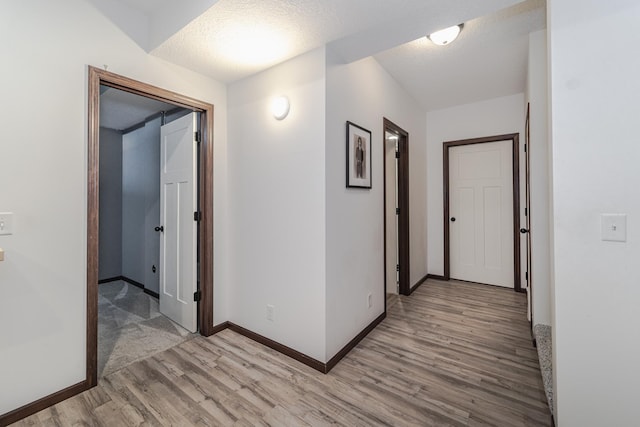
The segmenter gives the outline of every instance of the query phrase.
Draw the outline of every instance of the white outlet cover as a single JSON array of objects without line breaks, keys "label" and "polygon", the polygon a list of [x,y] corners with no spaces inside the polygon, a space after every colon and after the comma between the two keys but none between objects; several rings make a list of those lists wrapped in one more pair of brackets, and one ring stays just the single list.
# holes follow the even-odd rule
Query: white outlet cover
[{"label": "white outlet cover", "polygon": [[0,212],[0,235],[9,235],[13,234],[13,212]]},{"label": "white outlet cover", "polygon": [[627,214],[601,214],[601,237],[603,241],[626,242],[626,237]]}]

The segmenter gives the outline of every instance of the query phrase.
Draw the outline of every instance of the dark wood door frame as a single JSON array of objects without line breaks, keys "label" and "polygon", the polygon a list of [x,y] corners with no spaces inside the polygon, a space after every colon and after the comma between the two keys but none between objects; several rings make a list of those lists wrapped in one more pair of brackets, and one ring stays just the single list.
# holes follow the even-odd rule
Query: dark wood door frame
[{"label": "dark wood door frame", "polygon": [[386,134],[388,132],[398,135],[398,148],[399,152],[398,163],[398,204],[399,208],[398,219],[398,245],[399,285],[399,293],[402,295],[410,295],[412,291],[410,283],[410,254],[409,229],[409,134],[404,130],[386,118],[383,118],[383,177],[384,198],[383,196],[384,228],[384,275],[385,296],[386,294],[387,267],[386,234],[387,215],[386,212],[386,168],[387,158],[385,146]]},{"label": "dark wood door frame", "polygon": [[443,203],[444,211],[443,219],[444,233],[444,280],[450,280],[450,231],[449,198],[449,149],[452,147],[510,140],[512,144],[512,175],[513,197],[513,228],[514,262],[514,290],[518,292],[523,292],[521,285],[520,234],[520,199],[519,176],[519,133],[508,134],[477,138],[453,141],[443,141],[443,189],[444,199]]},{"label": "dark wood door frame", "polygon": [[199,162],[199,209],[201,213],[198,230],[198,252],[200,256],[198,266],[200,281],[201,300],[198,304],[198,321],[200,333],[205,336],[213,335],[213,109],[213,105],[182,95],[93,67],[89,67],[88,114],[88,160],[87,253],[87,363],[86,380],[89,387],[97,385],[97,318],[99,210],[99,142],[100,112],[100,85],[104,85],[192,110],[201,113],[200,128],[201,136]]}]

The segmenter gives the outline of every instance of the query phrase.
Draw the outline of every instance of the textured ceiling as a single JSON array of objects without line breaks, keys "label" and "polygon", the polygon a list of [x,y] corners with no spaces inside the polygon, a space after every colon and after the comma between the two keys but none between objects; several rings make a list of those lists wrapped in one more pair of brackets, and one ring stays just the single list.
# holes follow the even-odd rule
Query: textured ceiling
[{"label": "textured ceiling", "polygon": [[527,60],[528,56],[528,34],[532,32],[546,27],[545,0],[528,0],[522,3],[502,10],[496,13],[466,22],[462,32],[456,41],[446,46],[438,46],[432,43],[425,37],[378,54],[374,56],[392,76],[428,110],[437,109],[521,92],[525,90]]},{"label": "textured ceiling", "polygon": [[100,126],[121,131],[142,122],[148,117],[156,113],[163,111],[168,111],[176,108],[174,105],[165,103],[127,92],[112,88],[108,88],[100,95]]},{"label": "textured ceiling", "polygon": [[152,54],[228,83],[263,70],[280,62],[329,43],[349,62],[417,38],[420,34],[488,13],[523,0],[485,0],[481,1],[459,0],[221,0],[153,50]]},{"label": "textured ceiling", "polygon": [[[524,91],[529,33],[546,27],[545,0],[238,0],[190,0],[186,2],[166,0],[88,0],[118,25],[138,43],[155,55],[228,84],[325,44],[347,62],[373,55],[392,76],[428,110],[436,109]],[[462,22],[466,24],[457,42],[447,46],[435,46],[422,35]]]}]

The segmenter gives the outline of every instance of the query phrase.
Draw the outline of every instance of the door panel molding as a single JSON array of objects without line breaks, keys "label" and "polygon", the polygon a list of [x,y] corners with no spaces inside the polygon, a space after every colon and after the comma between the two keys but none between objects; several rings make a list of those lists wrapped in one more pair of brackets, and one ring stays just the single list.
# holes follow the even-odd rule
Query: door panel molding
[{"label": "door panel molding", "polygon": [[511,141],[512,159],[513,214],[513,230],[514,278],[514,290],[518,292],[524,292],[521,286],[520,233],[520,199],[519,176],[519,134],[516,133],[484,137],[443,142],[443,212],[444,246],[444,280],[450,280],[450,212],[449,177],[450,173],[449,168],[449,148],[459,146],[504,141]]},{"label": "door panel molding", "polygon": [[197,332],[197,303],[193,297],[197,291],[197,223],[194,219],[193,213],[198,211],[197,196],[197,155],[198,145],[196,136],[197,132],[197,114],[193,112],[162,126],[160,130],[160,172],[158,177],[160,185],[160,222],[163,228],[160,238],[159,288],[160,298],[159,304],[161,313],[191,332]]}]

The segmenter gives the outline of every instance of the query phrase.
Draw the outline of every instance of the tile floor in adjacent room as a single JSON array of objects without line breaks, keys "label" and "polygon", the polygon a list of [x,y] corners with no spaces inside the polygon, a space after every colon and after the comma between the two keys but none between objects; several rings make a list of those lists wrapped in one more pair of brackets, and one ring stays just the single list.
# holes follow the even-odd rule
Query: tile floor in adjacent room
[{"label": "tile floor in adjacent room", "polygon": [[98,285],[98,376],[102,377],[125,367],[136,361],[153,355],[176,345],[195,336],[160,313],[158,299],[147,294],[141,289],[123,281],[115,281]]}]

